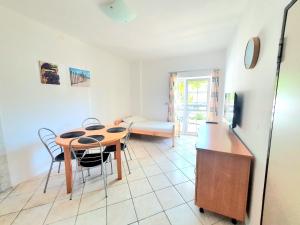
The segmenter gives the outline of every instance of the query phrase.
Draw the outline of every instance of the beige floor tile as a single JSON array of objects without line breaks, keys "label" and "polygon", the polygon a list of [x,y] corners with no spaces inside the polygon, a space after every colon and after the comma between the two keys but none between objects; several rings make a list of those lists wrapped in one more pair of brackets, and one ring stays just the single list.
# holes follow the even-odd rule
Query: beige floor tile
[{"label": "beige floor tile", "polygon": [[7,197],[13,190],[14,189],[10,188],[6,190],[1,192],[0,195],[0,203],[1,201],[1,200]]},{"label": "beige floor tile", "polygon": [[137,221],[137,220],[132,200],[128,200],[123,202],[108,206],[108,225],[125,225],[133,223]]},{"label": "beige floor tile", "polygon": [[173,185],[179,184],[184,182],[188,181],[188,179],[180,170],[176,170],[176,171],[167,172],[166,175]]},{"label": "beige floor tile", "polygon": [[178,191],[185,201],[188,201],[186,202],[193,200],[195,196],[194,197],[195,193],[195,186],[191,181],[187,181],[189,182],[182,183],[175,186],[176,190]]},{"label": "beige floor tile", "polygon": [[149,193],[153,191],[147,179],[142,179],[140,180],[134,181],[129,183],[130,188],[132,196],[135,197]]},{"label": "beige floor tile", "polygon": [[195,167],[191,166],[191,167],[182,168],[181,170],[184,174],[186,176],[190,179],[195,179]]},{"label": "beige floor tile", "polygon": [[194,214],[187,204],[186,204],[167,210],[166,213],[172,225],[202,225],[200,221]]},{"label": "beige floor tile", "polygon": [[205,213],[201,213],[199,212],[199,208],[195,205],[194,201],[189,201],[191,202],[188,202],[189,207],[191,208],[194,213],[202,223],[204,225],[210,225],[214,224],[219,221],[220,221],[225,218],[223,217],[218,215],[210,212],[209,211],[205,211]]},{"label": "beige floor tile", "polygon": [[3,215],[14,212],[17,212],[21,210],[30,198],[33,195],[30,193],[23,193],[25,194],[20,194],[10,195],[6,198],[0,203],[0,216]]},{"label": "beige floor tile", "polygon": [[169,172],[172,171],[177,170],[177,168],[172,162],[168,161],[164,162],[162,162],[158,163],[158,165],[161,169],[161,170],[165,172]]},{"label": "beige floor tile", "polygon": [[79,210],[79,214],[81,214],[97,209],[104,207],[106,203],[105,194],[104,190],[100,191],[96,191],[90,192],[83,194],[81,200]]},{"label": "beige floor tile", "polygon": [[131,197],[129,188],[127,184],[122,184],[124,185],[120,185],[113,187],[108,188],[108,203],[109,205],[120,202],[126,200],[130,199]]},{"label": "beige floor tile", "polygon": [[150,157],[146,157],[146,158],[139,159],[139,163],[140,163],[142,167],[147,167],[148,166],[155,165],[156,164],[154,160]]},{"label": "beige floor tile", "polygon": [[145,219],[140,221],[139,222],[140,225],[170,225],[170,223],[166,215],[162,212],[163,213],[160,213]]},{"label": "beige floor tile", "polygon": [[43,225],[43,224],[48,213],[52,205],[53,204],[48,204],[40,206],[31,208],[30,209],[22,210],[15,220],[13,224],[14,225]]},{"label": "beige floor tile", "polygon": [[148,178],[151,185],[154,190],[157,190],[165,188],[171,186],[171,183],[170,182],[165,175],[162,174],[160,175],[153,176]]},{"label": "beige floor tile", "polygon": [[163,208],[165,210],[169,209],[182,204],[185,203],[181,196],[180,195],[176,190],[174,187],[168,187],[168,188],[157,191],[156,192],[157,197]]},{"label": "beige floor tile", "polygon": [[94,210],[84,214],[78,215],[76,223],[76,225],[105,225],[106,223],[106,209],[104,208],[100,208],[102,209]]},{"label": "beige floor tile", "polygon": [[67,198],[65,199],[58,199],[55,201],[53,206],[46,220],[46,223],[52,223],[71,217],[76,215],[78,210],[80,200],[80,196],[74,196],[72,201]]},{"label": "beige floor tile", "polygon": [[54,201],[59,192],[59,188],[55,187],[51,187],[53,188],[48,188],[46,193],[43,193],[43,190],[40,189],[36,191],[32,197],[27,203],[24,208],[30,208],[41,205],[50,203]]},{"label": "beige floor tile", "polygon": [[151,166],[147,166],[143,167],[144,173],[147,174],[145,175],[149,177],[152,176],[157,175],[162,173],[162,170],[156,165],[149,165]]},{"label": "beige floor tile", "polygon": [[127,176],[127,180],[130,182],[135,180],[142,179],[146,177],[142,169],[140,168],[136,169],[131,170],[131,174],[125,175]]},{"label": "beige floor tile", "polygon": [[154,193],[150,193],[136,198],[134,198],[134,204],[137,214],[139,220],[143,219],[150,216],[154,215],[162,211],[162,209]]},{"label": "beige floor tile", "polygon": [[73,217],[59,221],[54,223],[48,224],[46,225],[74,225],[76,220],[76,216]]},{"label": "beige floor tile", "polygon": [[13,221],[16,217],[18,214],[19,213],[11,213],[9,214],[5,214],[7,215],[0,216],[0,224],[3,225],[11,225]]},{"label": "beige floor tile", "polygon": [[174,163],[176,167],[180,169],[192,166],[191,164],[182,158],[180,159],[172,160],[172,163]]},{"label": "beige floor tile", "polygon": [[[81,196],[81,195],[83,191],[84,186],[85,188],[85,184],[81,183],[75,183],[73,189],[73,196],[76,197]],[[66,185],[62,185],[60,188],[60,190],[57,196],[57,199],[68,199],[70,198],[70,194],[68,192],[67,194]]]},{"label": "beige floor tile", "polygon": [[40,179],[36,180],[32,180],[24,182],[18,185],[17,186],[11,193],[11,195],[21,194],[26,193],[32,193],[39,187],[42,182],[42,180]]}]

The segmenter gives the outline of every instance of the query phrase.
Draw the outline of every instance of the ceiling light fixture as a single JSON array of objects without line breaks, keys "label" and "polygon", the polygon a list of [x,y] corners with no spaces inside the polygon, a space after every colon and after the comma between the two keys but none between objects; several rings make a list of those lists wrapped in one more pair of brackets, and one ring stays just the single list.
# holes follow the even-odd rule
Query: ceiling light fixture
[{"label": "ceiling light fixture", "polygon": [[113,2],[105,3],[107,4],[102,4],[101,7],[102,12],[113,20],[118,22],[127,23],[133,21],[136,17],[136,13],[131,10],[128,7],[124,1],[125,0],[114,0]]}]

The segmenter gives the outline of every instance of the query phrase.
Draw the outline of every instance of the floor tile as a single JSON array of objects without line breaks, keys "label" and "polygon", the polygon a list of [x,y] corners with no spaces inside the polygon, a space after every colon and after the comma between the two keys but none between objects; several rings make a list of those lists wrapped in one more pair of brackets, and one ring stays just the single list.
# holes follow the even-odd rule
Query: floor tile
[{"label": "floor tile", "polygon": [[175,159],[177,160],[173,160],[172,163],[174,163],[176,167],[180,169],[188,167],[192,166],[191,165],[190,163],[183,159]]},{"label": "floor tile", "polygon": [[130,192],[129,188],[127,184],[122,184],[124,185],[120,185],[113,187],[109,187],[108,190],[108,205],[120,202],[131,198]]},{"label": "floor tile", "polygon": [[168,161],[164,162],[159,162],[158,165],[162,171],[167,172],[177,170],[177,168],[172,162]]},{"label": "floor tile", "polygon": [[9,214],[5,214],[7,215],[0,216],[0,224],[3,225],[11,225],[13,221],[16,217],[18,214],[19,213],[11,213]]},{"label": "floor tile", "polygon": [[80,204],[79,209],[79,214],[81,214],[97,209],[104,207],[105,207],[106,201],[105,197],[105,193],[102,189],[102,191],[95,191],[86,193],[82,195]]},{"label": "floor tile", "polygon": [[205,213],[201,213],[199,212],[199,208],[195,205],[194,201],[189,201],[191,202],[188,202],[189,207],[191,208],[194,213],[202,223],[204,225],[210,225],[214,224],[219,221],[220,221],[225,218],[218,215],[205,210]]},{"label": "floor tile", "polygon": [[21,210],[30,198],[32,195],[32,193],[24,193],[26,194],[21,194],[11,195],[3,200],[0,204],[0,216],[3,215],[14,212],[17,212]]},{"label": "floor tile", "polygon": [[170,182],[165,175],[162,174],[160,175],[153,176],[148,178],[151,185],[154,190],[157,190],[165,188],[171,186],[171,183]]},{"label": "floor tile", "polygon": [[182,183],[175,186],[176,190],[178,191],[185,201],[188,201],[186,202],[193,200],[195,196],[194,197],[195,193],[195,186],[191,181],[187,181],[189,182]]},{"label": "floor tile", "polygon": [[162,209],[154,193],[150,193],[136,198],[134,198],[134,204],[137,214],[139,220],[153,215],[158,213],[162,211]]},{"label": "floor tile", "polygon": [[48,188],[46,193],[43,193],[43,190],[38,190],[27,203],[25,206],[25,210],[27,208],[31,208],[37,206],[45,204],[47,204],[54,201],[56,197],[59,192],[59,188],[55,187],[51,187],[53,188]]},{"label": "floor tile", "polygon": [[141,195],[143,195],[149,193],[153,191],[147,179],[142,179],[140,180],[134,181],[129,183],[131,193],[133,197],[137,197]]},{"label": "floor tile", "polygon": [[200,221],[194,214],[187,204],[186,204],[167,210],[166,213],[172,225],[202,225]]},{"label": "floor tile", "polygon": [[142,169],[140,168],[136,169],[131,170],[131,174],[129,174],[127,175],[127,179],[129,182],[132,181],[145,178],[146,177]]},{"label": "floor tile", "polygon": [[186,176],[190,179],[195,179],[195,167],[191,166],[191,167],[182,168],[181,170],[184,174]]},{"label": "floor tile", "polygon": [[139,221],[139,225],[170,225],[170,223],[167,217],[163,211],[162,213],[160,213],[150,217],[143,220]]},{"label": "floor tile", "polygon": [[188,178],[179,170],[174,170],[176,171],[167,172],[166,175],[173,185],[179,184],[184,182],[188,181]]},{"label": "floor tile", "polygon": [[103,225],[101,224],[105,225],[106,223],[106,210],[105,208],[101,208],[101,209],[91,211],[87,213],[79,215],[77,218],[76,223],[76,225]]},{"label": "floor tile", "polygon": [[147,174],[145,175],[149,177],[152,176],[157,175],[162,173],[162,170],[156,165],[151,165],[149,166],[143,167],[144,173]]},{"label": "floor tile", "polygon": [[157,191],[156,192],[157,197],[163,208],[165,210],[169,209],[182,204],[185,203],[181,196],[180,195],[176,190],[174,187],[170,187]]},{"label": "floor tile", "polygon": [[52,223],[71,217],[76,215],[78,210],[80,200],[80,196],[74,196],[72,200],[66,199],[59,199],[55,201],[53,206],[49,213],[49,214],[46,220],[46,223]]},{"label": "floor tile", "polygon": [[54,223],[48,224],[46,225],[75,225],[76,217],[75,215],[74,217],[73,217],[59,221]]},{"label": "floor tile", "polygon": [[13,223],[13,225],[43,225],[43,224],[48,213],[52,205],[53,204],[47,204],[41,206],[30,208],[31,209],[22,210]]}]

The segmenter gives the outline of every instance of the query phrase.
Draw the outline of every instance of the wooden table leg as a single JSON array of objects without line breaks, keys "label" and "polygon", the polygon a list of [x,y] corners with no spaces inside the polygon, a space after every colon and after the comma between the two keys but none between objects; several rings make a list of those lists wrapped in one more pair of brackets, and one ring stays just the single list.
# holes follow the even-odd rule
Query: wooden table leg
[{"label": "wooden table leg", "polygon": [[121,158],[121,146],[120,141],[117,141],[116,144],[116,150],[115,154],[117,163],[117,167],[118,179],[121,180],[122,178],[122,173]]},{"label": "wooden table leg", "polygon": [[71,155],[69,149],[68,145],[67,147],[66,145],[64,148],[64,155],[65,169],[66,183],[67,193],[71,193],[72,189],[72,164]]}]

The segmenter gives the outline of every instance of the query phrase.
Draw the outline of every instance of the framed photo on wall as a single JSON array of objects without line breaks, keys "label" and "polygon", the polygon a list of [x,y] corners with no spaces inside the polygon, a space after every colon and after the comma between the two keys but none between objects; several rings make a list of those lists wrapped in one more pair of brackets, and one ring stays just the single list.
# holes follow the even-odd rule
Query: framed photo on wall
[{"label": "framed photo on wall", "polygon": [[49,84],[56,85],[60,85],[60,78],[59,74],[58,67],[56,64],[40,61],[39,60],[40,75],[40,79],[42,84]]},{"label": "framed photo on wall", "polygon": [[71,86],[84,87],[89,87],[90,85],[90,71],[78,69],[76,68],[71,68],[70,66],[69,70],[70,76]]}]

